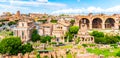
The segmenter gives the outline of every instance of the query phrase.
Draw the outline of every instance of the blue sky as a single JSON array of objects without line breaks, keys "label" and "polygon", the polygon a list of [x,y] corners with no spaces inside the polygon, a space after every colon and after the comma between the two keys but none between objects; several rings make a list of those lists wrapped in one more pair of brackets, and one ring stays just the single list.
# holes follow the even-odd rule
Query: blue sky
[{"label": "blue sky", "polygon": [[90,13],[108,13],[106,14],[111,13],[120,13],[120,0],[0,0],[0,13],[5,12],[10,12],[15,13],[18,9],[19,11],[20,9],[21,13],[41,13],[56,14],[63,14],[61,13],[70,14],[75,14]]}]

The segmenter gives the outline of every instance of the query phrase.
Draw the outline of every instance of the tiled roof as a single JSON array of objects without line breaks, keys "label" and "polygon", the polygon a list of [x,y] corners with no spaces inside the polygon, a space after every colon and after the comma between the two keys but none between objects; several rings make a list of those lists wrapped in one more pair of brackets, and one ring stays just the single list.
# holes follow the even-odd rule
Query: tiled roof
[{"label": "tiled roof", "polygon": [[52,24],[50,23],[46,23],[44,24],[40,25],[42,26],[52,26]]}]

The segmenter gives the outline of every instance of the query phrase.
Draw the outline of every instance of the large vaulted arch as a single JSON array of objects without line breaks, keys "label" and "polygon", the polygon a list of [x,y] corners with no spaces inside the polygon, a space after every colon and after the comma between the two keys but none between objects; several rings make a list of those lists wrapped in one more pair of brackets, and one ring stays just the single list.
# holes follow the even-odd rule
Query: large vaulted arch
[{"label": "large vaulted arch", "polygon": [[94,18],[92,22],[92,28],[99,28],[97,29],[102,28],[102,19],[98,18]]},{"label": "large vaulted arch", "polygon": [[86,18],[82,18],[79,23],[79,26],[82,27],[81,24],[83,24],[87,26],[88,29],[89,27],[89,25],[90,21]]},{"label": "large vaulted arch", "polygon": [[105,22],[105,27],[106,29],[114,27],[115,21],[113,18],[108,18]]}]

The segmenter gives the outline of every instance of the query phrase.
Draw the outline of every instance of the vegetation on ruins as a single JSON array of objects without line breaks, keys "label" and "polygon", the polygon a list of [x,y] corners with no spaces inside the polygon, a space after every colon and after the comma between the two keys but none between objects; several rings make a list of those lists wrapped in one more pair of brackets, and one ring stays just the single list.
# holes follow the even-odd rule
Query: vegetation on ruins
[{"label": "vegetation on ruins", "polygon": [[75,39],[75,44],[79,44],[80,40],[81,42],[80,38],[76,38],[78,39]]},{"label": "vegetation on ruins", "polygon": [[1,21],[0,19],[0,22],[5,22],[10,20],[5,19],[2,19]]},{"label": "vegetation on ruins", "polygon": [[72,26],[73,26],[75,22],[76,21],[72,19],[70,22]]},{"label": "vegetation on ruins", "polygon": [[38,20],[38,22],[46,23],[48,21],[46,20]]},{"label": "vegetation on ruins", "polygon": [[107,35],[106,33],[106,36],[103,32],[93,31],[91,34],[93,37],[94,35],[95,43],[100,44],[114,44],[120,41],[119,38],[120,40],[120,36],[116,35],[117,36]]},{"label": "vegetation on ruins", "polygon": [[73,34],[77,34],[79,30],[79,27],[77,26],[71,26],[69,30],[70,33]]},{"label": "vegetation on ruins", "polygon": [[17,24],[18,23],[14,21],[10,21],[8,24],[9,26]]},{"label": "vegetation on ruins", "polygon": [[72,36],[74,35],[69,32],[67,32],[65,36],[65,40],[67,43],[67,41],[71,42],[74,36]]},{"label": "vegetation on ruins", "polygon": [[110,46],[114,48],[118,48],[118,44],[111,44]]},{"label": "vegetation on ruins", "polygon": [[70,27],[68,32],[66,32],[65,39],[66,37],[65,41],[67,41],[67,39],[70,43],[71,42],[75,34],[77,34],[79,30],[79,27],[77,26],[72,26]]},{"label": "vegetation on ruins", "polygon": [[2,41],[1,39],[0,46],[0,53],[3,54],[13,55],[17,55],[19,53],[23,53],[23,54],[27,52],[31,52],[33,49],[31,44],[24,44],[22,45],[21,39],[18,37],[10,37],[6,38],[5,37]]},{"label": "vegetation on ruins", "polygon": [[41,58],[39,52],[36,56],[36,58]]},{"label": "vegetation on ruins", "polygon": [[49,22],[53,23],[57,23],[58,20],[53,20],[53,19]]}]

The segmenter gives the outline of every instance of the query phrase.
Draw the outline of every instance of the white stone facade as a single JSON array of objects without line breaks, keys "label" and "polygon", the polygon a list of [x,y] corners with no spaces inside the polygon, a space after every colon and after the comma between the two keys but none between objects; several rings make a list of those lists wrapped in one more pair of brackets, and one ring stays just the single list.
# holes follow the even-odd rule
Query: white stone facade
[{"label": "white stone facade", "polygon": [[34,24],[31,22],[27,22],[21,21],[23,22],[19,22],[17,27],[15,28],[13,28],[14,34],[16,36],[20,37],[22,41],[22,42],[26,42],[30,40],[31,36],[31,32],[34,27]]}]

